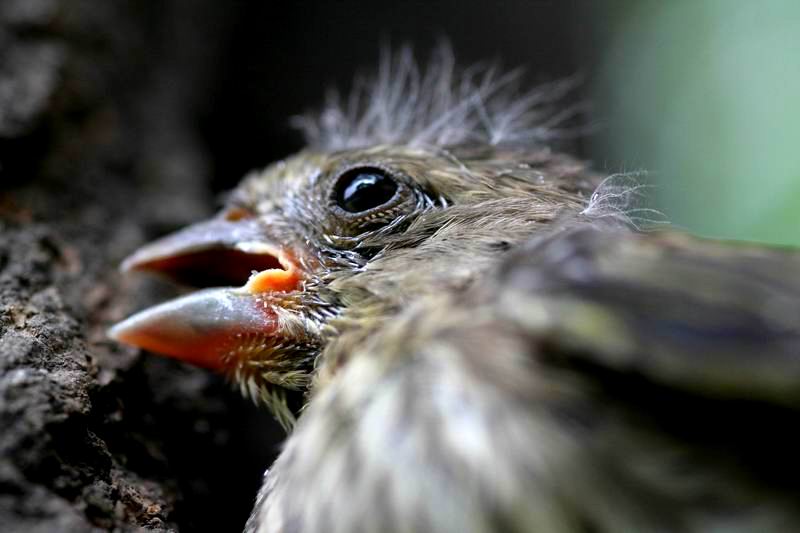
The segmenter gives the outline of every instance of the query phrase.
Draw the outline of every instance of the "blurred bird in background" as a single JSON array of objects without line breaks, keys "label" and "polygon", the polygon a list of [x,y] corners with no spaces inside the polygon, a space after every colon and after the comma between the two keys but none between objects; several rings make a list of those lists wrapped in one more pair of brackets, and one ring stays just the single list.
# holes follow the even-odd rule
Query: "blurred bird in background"
[{"label": "blurred bird in background", "polygon": [[523,92],[519,76],[484,67],[456,70],[450,51],[441,47],[425,70],[417,67],[408,49],[383,60],[377,77],[357,81],[349,98],[330,97],[321,113],[298,119],[309,148],[243,180],[219,215],[141,248],[125,262],[124,269],[158,272],[201,289],[141,312],[111,328],[117,340],[223,372],[248,396],[267,405],[290,433],[283,451],[266,475],[247,532],[446,532],[793,531],[800,528],[800,480],[793,427],[800,421],[800,253],[790,250],[702,240],[671,231],[643,231],[651,212],[636,207],[641,188],[625,175],[601,179],[582,162],[547,148],[569,113],[554,106],[570,84],[556,84]]}]

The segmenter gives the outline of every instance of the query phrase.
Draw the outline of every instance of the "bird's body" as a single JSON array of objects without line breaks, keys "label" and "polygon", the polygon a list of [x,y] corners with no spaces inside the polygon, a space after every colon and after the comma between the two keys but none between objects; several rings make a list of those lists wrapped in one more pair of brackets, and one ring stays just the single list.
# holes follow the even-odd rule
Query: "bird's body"
[{"label": "bird's body", "polygon": [[247,532],[442,532],[790,531],[800,527],[800,486],[793,451],[800,442],[786,430],[800,419],[800,254],[714,243],[671,234],[641,234],[631,222],[625,200],[636,190],[616,180],[601,181],[578,161],[543,148],[538,123],[550,116],[538,112],[539,92],[517,97],[513,79],[478,70],[455,75],[446,53],[425,76],[402,54],[344,108],[333,102],[317,121],[303,121],[313,147],[244,180],[219,218],[153,244],[130,258],[129,267],[157,270],[203,285],[244,284],[242,288],[209,289],[148,310],[117,326],[113,334],[122,340],[224,371],[249,395],[265,402],[291,431],[283,452],[267,474]]},{"label": "bird's body", "polygon": [[[791,428],[796,421],[800,365],[797,360],[800,254],[733,248],[673,235],[634,235],[586,227],[531,242],[509,256],[473,289],[428,299],[405,311],[351,354],[352,362],[334,375],[309,405],[276,464],[267,475],[264,494],[251,523],[252,531],[576,532],[591,531],[792,531],[799,525],[796,451],[800,441]],[[765,324],[765,305],[780,319]]]}]

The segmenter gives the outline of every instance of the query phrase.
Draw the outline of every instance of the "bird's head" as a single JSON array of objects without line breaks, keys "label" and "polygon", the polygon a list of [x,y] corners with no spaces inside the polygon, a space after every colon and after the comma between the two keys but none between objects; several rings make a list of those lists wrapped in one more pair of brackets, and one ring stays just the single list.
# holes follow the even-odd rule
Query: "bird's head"
[{"label": "bird's head", "polygon": [[[491,72],[475,79],[466,96],[437,104],[434,89],[417,89],[413,108],[390,109],[395,128],[375,124],[381,117],[362,117],[349,126],[363,135],[340,136],[345,113],[331,122],[330,112],[314,125],[317,131],[328,129],[327,142],[314,142],[315,147],[245,177],[216,217],[165,237],[138,250],[124,262],[123,269],[160,272],[200,290],[137,313],[111,329],[111,335],[118,340],[226,373],[247,395],[267,403],[286,426],[294,419],[287,401],[307,392],[319,363],[346,358],[350,347],[414,300],[439,292],[467,287],[502,254],[555,220],[580,217],[597,182],[580,163],[533,143],[507,142],[488,127],[483,142],[473,137],[483,114],[486,120],[514,119],[493,108],[514,105],[508,80],[486,82]],[[407,71],[403,80],[391,82],[407,100],[412,80]],[[415,83],[442,83],[443,68],[438,67]],[[374,108],[376,99],[393,97],[374,85],[367,92]],[[531,115],[531,103],[512,112]],[[393,106],[409,105],[398,99]]]}]

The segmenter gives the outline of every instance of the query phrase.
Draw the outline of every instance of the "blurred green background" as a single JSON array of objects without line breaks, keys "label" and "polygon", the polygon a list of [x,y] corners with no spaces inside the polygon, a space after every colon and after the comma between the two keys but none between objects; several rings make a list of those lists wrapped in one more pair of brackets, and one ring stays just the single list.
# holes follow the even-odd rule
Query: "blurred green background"
[{"label": "blurred green background", "polygon": [[594,98],[602,118],[598,140],[592,151],[600,169],[604,162],[629,170],[648,169],[657,206],[673,223],[700,234],[716,237],[800,245],[800,0],[746,1],[742,0],[607,2],[598,14],[607,20],[610,32],[604,36]]}]

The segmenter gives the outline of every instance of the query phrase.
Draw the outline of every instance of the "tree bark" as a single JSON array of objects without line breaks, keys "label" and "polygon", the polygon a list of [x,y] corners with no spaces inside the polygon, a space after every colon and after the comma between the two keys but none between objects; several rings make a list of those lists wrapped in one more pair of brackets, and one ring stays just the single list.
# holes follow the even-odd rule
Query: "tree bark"
[{"label": "tree bark", "polygon": [[[211,83],[206,64],[227,31],[220,2],[161,2],[68,0],[4,0],[0,5],[0,531],[27,532],[118,530],[195,531],[238,531],[242,527],[279,434],[267,415],[245,403],[221,378],[173,362],[140,355],[106,340],[107,325],[173,290],[163,284],[122,276],[115,270],[121,259],[145,240],[209,214],[214,206],[209,194],[209,164],[193,128],[199,89]],[[197,39],[205,40],[202,57],[192,47]]]}]

